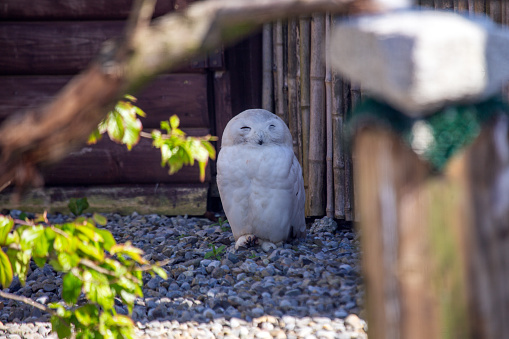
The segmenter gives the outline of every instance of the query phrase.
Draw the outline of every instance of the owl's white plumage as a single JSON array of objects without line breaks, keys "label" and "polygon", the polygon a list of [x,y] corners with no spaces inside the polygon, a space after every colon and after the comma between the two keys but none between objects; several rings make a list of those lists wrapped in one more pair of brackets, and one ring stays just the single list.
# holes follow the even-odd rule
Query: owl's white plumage
[{"label": "owl's white plumage", "polygon": [[304,209],[305,194],[301,167],[293,152],[291,134],[284,122],[271,112],[261,109],[252,109],[243,112],[236,116],[227,124],[222,137],[222,146],[218,156],[217,167],[217,182],[224,210],[236,240],[246,235],[254,235],[264,241],[276,242],[288,240],[290,238],[305,236],[306,229]]}]

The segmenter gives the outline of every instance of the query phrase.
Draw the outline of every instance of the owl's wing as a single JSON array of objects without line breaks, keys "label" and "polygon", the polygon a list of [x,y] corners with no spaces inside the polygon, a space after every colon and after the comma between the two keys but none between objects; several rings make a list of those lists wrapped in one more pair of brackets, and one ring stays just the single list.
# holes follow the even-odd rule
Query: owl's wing
[{"label": "owl's wing", "polygon": [[296,157],[294,157],[293,160],[291,173],[290,177],[295,179],[293,189],[293,193],[295,197],[295,203],[293,207],[293,212],[291,221],[292,231],[292,237],[303,238],[306,234],[305,209],[305,196],[304,183],[302,173],[302,169]]}]

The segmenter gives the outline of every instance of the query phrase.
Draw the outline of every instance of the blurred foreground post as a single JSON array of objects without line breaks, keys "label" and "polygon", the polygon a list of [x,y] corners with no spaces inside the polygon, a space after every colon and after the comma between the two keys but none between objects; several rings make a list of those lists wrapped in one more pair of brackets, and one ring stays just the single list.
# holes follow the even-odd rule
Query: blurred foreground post
[{"label": "blurred foreground post", "polygon": [[390,14],[383,18],[362,18],[337,28],[331,52],[337,69],[387,104],[382,103],[365,106],[356,116],[353,144],[356,157],[355,176],[359,194],[364,269],[367,289],[369,339],[479,338],[484,339],[509,338],[509,109],[493,97],[509,77],[506,60],[501,62],[509,37],[502,29],[488,21],[466,19],[450,13],[411,12]]}]

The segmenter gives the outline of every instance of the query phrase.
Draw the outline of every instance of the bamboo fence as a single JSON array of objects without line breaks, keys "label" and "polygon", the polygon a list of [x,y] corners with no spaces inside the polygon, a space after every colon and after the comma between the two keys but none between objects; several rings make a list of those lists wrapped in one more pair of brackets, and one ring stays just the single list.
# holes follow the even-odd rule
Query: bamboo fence
[{"label": "bamboo fence", "polygon": [[351,85],[332,71],[325,57],[325,47],[328,43],[329,36],[334,19],[327,15],[320,14],[276,22],[271,26],[265,26],[263,33],[263,107],[267,109],[273,107],[276,114],[288,124],[294,140],[294,151],[303,169],[304,184],[306,191],[306,216],[327,216],[350,221],[355,220],[354,205],[352,167],[352,156],[345,142],[346,126],[345,122],[347,113],[360,97],[360,87]]},{"label": "bamboo fence", "polygon": [[[352,221],[359,218],[354,209],[355,205],[352,152],[345,141],[347,114],[361,100],[362,92],[359,84],[352,84],[331,70],[325,57],[325,48],[328,44],[329,35],[335,18],[321,14],[284,21],[278,21],[271,25],[264,26],[263,37],[263,107],[272,110],[288,124],[294,140],[293,149],[303,169],[304,183],[306,191],[306,216],[326,216]],[[509,24],[509,2],[497,0],[420,0],[419,4],[424,7],[435,9],[443,9],[471,13],[485,13],[498,23]],[[509,87],[505,87],[505,93],[509,95]]]}]

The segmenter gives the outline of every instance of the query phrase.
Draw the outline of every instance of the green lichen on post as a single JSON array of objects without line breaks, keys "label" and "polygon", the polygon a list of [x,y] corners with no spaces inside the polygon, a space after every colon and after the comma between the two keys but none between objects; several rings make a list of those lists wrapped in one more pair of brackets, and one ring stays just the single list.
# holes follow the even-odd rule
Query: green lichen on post
[{"label": "green lichen on post", "polygon": [[434,296],[439,307],[438,312],[441,339],[464,338],[471,338],[468,323],[468,307],[465,268],[462,245],[461,232],[467,232],[466,225],[461,225],[458,216],[462,211],[461,200],[465,195],[465,190],[459,183],[449,179],[430,179],[428,185],[430,210],[429,211],[429,230],[431,281]]}]

